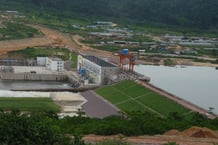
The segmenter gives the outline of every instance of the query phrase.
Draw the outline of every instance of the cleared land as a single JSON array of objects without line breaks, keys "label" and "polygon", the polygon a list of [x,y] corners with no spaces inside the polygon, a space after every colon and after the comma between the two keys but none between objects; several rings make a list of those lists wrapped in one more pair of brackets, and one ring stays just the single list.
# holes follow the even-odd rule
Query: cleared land
[{"label": "cleared land", "polygon": [[[80,41],[84,39],[84,38],[78,35],[68,35],[57,31],[52,29],[46,28],[45,26],[33,25],[27,25],[34,28],[38,30],[38,32],[45,34],[43,36],[41,35],[36,37],[23,39],[16,40],[12,40],[0,41],[0,56],[3,57],[7,57],[9,56],[5,55],[6,53],[11,51],[24,49],[24,48],[28,47],[45,46],[54,46],[59,45],[68,47],[69,49],[77,52],[84,53],[92,55],[96,55],[100,57],[106,57],[111,58],[113,53],[106,51],[94,49],[80,42]],[[180,62],[177,64],[191,63],[191,65],[205,66],[209,66],[216,67],[218,66],[217,64],[205,63],[192,62],[191,60],[185,60],[185,62],[180,60],[181,59],[176,59]],[[143,64],[146,62],[144,61],[136,61]]]},{"label": "cleared land", "polygon": [[51,98],[6,98],[2,97],[4,98],[0,98],[0,109],[4,111],[16,110],[25,111],[33,112],[50,111],[58,112],[60,111],[60,107],[55,104],[52,100]]},{"label": "cleared land", "polygon": [[40,36],[40,32],[38,30],[28,26],[22,24],[14,23],[6,22],[8,23],[3,23],[3,27],[1,28],[0,29],[0,41],[5,40],[22,39],[27,38],[31,38],[38,35],[39,36]]},{"label": "cleared land", "polygon": [[127,80],[111,86],[107,86],[102,88],[97,89],[96,92],[103,97],[122,110],[126,112],[135,111],[150,111],[159,115],[163,117],[169,115],[169,113],[173,112],[177,112],[182,114],[184,113],[188,113],[190,110],[187,109],[175,102],[155,92],[140,85],[135,83],[135,82]]}]

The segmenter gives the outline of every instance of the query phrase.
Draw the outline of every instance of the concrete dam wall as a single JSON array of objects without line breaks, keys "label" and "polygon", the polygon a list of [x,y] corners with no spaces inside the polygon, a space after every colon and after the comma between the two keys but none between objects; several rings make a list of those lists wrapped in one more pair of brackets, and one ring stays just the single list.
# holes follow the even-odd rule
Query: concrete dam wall
[{"label": "concrete dam wall", "polygon": [[19,74],[11,73],[0,73],[0,76],[2,80],[21,80],[36,81],[67,81],[68,79],[68,77],[66,75],[62,74],[42,74],[26,73],[17,73]]}]

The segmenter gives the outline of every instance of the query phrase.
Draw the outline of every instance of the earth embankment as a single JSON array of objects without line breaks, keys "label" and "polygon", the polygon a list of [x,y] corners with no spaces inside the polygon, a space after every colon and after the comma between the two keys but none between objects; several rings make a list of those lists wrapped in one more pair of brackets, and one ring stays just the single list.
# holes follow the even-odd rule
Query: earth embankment
[{"label": "earth embankment", "polygon": [[180,145],[214,145],[218,143],[218,132],[216,131],[211,130],[207,128],[197,127],[192,127],[190,128],[185,130],[181,132],[177,130],[171,130],[167,132],[162,135],[149,136],[145,135],[146,136],[130,137],[126,137],[121,135],[109,136],[104,136],[88,135],[83,137],[84,141],[89,143],[93,143],[105,140],[106,139],[121,141],[128,142],[132,145],[162,145],[169,142],[174,142]]}]

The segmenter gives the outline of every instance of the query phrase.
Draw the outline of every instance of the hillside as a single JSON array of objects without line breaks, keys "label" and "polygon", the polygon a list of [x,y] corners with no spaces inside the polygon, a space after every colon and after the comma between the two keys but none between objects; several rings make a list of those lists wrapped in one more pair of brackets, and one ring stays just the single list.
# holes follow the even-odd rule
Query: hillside
[{"label": "hillside", "polygon": [[[84,0],[80,1],[74,0],[26,0],[18,0],[20,1],[12,0],[8,1],[4,0],[0,0],[0,9],[13,8],[18,8],[24,11],[28,11],[27,7],[35,8],[35,10],[48,10],[55,11],[57,15],[61,15],[65,17],[75,17],[75,16],[107,19],[124,20],[131,22],[151,24],[160,25],[172,25],[186,27],[196,27],[206,29],[217,29],[218,25],[218,10],[217,8],[218,4],[217,0],[209,0],[211,1],[203,0],[191,0],[187,1],[181,0],[166,0],[162,1],[158,0],[138,0],[134,1],[130,0],[113,0],[109,1],[105,0],[94,0],[96,1],[88,0]],[[25,9],[22,8],[25,7]]]}]

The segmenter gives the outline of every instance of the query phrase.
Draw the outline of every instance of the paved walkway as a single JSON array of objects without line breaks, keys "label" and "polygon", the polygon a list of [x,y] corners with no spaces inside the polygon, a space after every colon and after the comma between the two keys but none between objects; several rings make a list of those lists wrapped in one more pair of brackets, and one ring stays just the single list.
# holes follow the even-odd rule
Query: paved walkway
[{"label": "paved walkway", "polygon": [[85,112],[89,117],[98,118],[103,118],[112,115],[118,115],[120,111],[120,110],[113,105],[109,102],[97,94],[93,91],[85,91],[87,92],[82,92],[81,94],[88,102],[83,105],[82,107],[83,107]]}]

